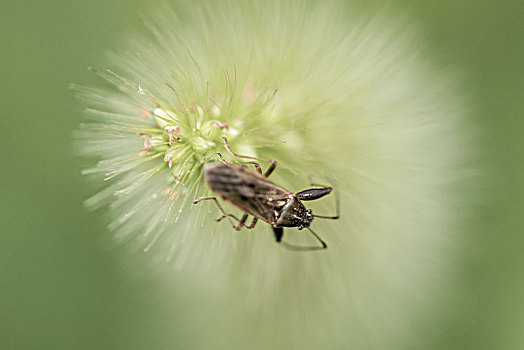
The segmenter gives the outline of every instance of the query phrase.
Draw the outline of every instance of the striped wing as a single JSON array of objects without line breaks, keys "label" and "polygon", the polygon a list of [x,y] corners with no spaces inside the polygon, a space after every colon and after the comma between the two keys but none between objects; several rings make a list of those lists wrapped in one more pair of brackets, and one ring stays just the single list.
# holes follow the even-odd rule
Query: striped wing
[{"label": "striped wing", "polygon": [[207,182],[212,191],[219,195],[223,199],[243,211],[271,224],[275,224],[276,220],[280,214],[285,205],[294,194],[276,185],[263,176],[257,173],[241,167],[231,166],[220,163],[213,163],[205,165],[204,174]]}]

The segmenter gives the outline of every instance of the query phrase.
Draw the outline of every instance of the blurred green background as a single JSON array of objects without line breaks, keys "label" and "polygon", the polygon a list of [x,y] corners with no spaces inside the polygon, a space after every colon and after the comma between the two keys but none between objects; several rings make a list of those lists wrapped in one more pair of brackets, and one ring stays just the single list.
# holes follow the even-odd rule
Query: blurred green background
[{"label": "blurred green background", "polygon": [[[197,306],[198,301],[179,296],[183,302],[167,307],[155,303],[158,280],[144,275],[131,281],[121,270],[121,251],[109,249],[105,241],[103,212],[87,213],[81,203],[95,189],[80,176],[81,161],[73,155],[72,132],[80,121],[80,108],[68,86],[71,82],[98,86],[98,80],[86,67],[108,67],[104,51],[117,46],[127,31],[141,28],[139,13],[147,13],[150,2],[119,0],[65,1],[7,0],[0,3],[0,101],[0,165],[0,349],[126,349],[167,348],[166,339],[179,339],[178,348],[190,348],[195,335],[184,328],[184,313]],[[467,229],[469,251],[460,258],[464,269],[457,306],[460,317],[449,321],[441,339],[433,345],[444,348],[524,349],[524,236],[522,232],[524,176],[524,1],[412,1],[402,0],[389,5],[414,17],[422,35],[431,43],[430,51],[441,64],[459,67],[470,88],[475,122],[483,132],[482,165],[485,172],[483,187],[478,189],[486,199],[476,210],[475,219]]]}]

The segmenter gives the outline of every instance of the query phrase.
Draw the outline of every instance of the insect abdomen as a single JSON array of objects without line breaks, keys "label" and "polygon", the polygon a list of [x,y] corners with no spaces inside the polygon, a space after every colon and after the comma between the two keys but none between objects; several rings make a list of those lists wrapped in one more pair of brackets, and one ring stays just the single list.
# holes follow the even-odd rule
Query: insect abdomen
[{"label": "insect abdomen", "polygon": [[208,184],[213,192],[223,195],[235,193],[241,193],[245,196],[250,197],[254,197],[254,192],[243,189],[245,181],[245,178],[241,174],[239,169],[232,168],[226,165],[217,163],[206,164],[204,168],[204,175]]},{"label": "insect abdomen", "polygon": [[207,182],[212,191],[219,195],[221,198],[242,210],[273,225],[280,214],[281,208],[286,204],[289,192],[283,192],[284,190],[269,181],[261,175],[245,168],[235,167],[219,163],[205,164],[204,171],[204,175]]}]

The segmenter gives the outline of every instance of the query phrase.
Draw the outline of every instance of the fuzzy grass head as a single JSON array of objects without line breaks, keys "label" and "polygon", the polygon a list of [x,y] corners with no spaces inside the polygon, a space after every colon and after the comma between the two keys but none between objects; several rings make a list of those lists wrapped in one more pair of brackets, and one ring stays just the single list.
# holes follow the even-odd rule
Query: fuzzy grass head
[{"label": "fuzzy grass head", "polygon": [[[109,71],[92,70],[108,83],[95,88],[73,86],[81,100],[87,105],[86,121],[76,133],[80,152],[97,163],[83,172],[99,179],[104,187],[86,202],[91,209],[109,204],[113,218],[109,226],[116,240],[129,242],[161,268],[178,270],[178,277],[206,289],[222,291],[224,296],[209,302],[214,308],[226,307],[232,294],[255,305],[263,305],[251,327],[281,334],[272,341],[280,347],[306,345],[315,349],[330,342],[393,347],[404,344],[424,313],[431,312],[444,301],[451,278],[443,273],[451,260],[457,222],[453,207],[462,201],[452,189],[462,178],[462,165],[470,154],[464,114],[456,89],[446,72],[426,60],[422,46],[408,22],[391,20],[391,9],[372,14],[356,10],[341,1],[231,1],[173,3],[145,17],[146,31],[130,36],[124,48],[110,54],[113,64]],[[214,222],[221,215],[212,203],[192,206],[193,199],[210,193],[203,181],[202,170],[205,163],[217,161],[216,152],[226,154],[221,138],[226,137],[238,153],[278,160],[279,166],[271,179],[294,192],[307,188],[310,177],[326,183],[326,175],[336,178],[341,195],[342,215],[340,222],[314,222],[315,229],[328,242],[329,250],[307,254],[286,251],[275,243],[269,226],[261,224],[253,231],[234,232],[228,222]],[[252,307],[232,312],[226,321],[241,328],[252,312]],[[315,243],[308,234],[287,230],[285,239],[298,244]],[[315,212],[334,210],[334,201],[325,200],[314,208]],[[227,346],[228,332],[215,335]],[[264,321],[276,317],[282,324],[273,326]],[[262,339],[256,343],[261,348],[268,344]],[[215,313],[205,316],[219,321]]]}]

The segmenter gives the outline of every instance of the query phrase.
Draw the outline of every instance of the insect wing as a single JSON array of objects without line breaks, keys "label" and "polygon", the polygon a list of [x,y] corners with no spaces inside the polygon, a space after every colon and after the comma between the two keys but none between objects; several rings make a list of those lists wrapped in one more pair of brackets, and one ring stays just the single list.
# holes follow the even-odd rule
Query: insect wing
[{"label": "insect wing", "polygon": [[218,194],[224,200],[244,211],[271,224],[275,223],[283,208],[288,201],[292,193],[281,188],[257,173],[244,168],[230,166],[219,163],[207,164],[204,170],[205,177],[212,191]]}]

